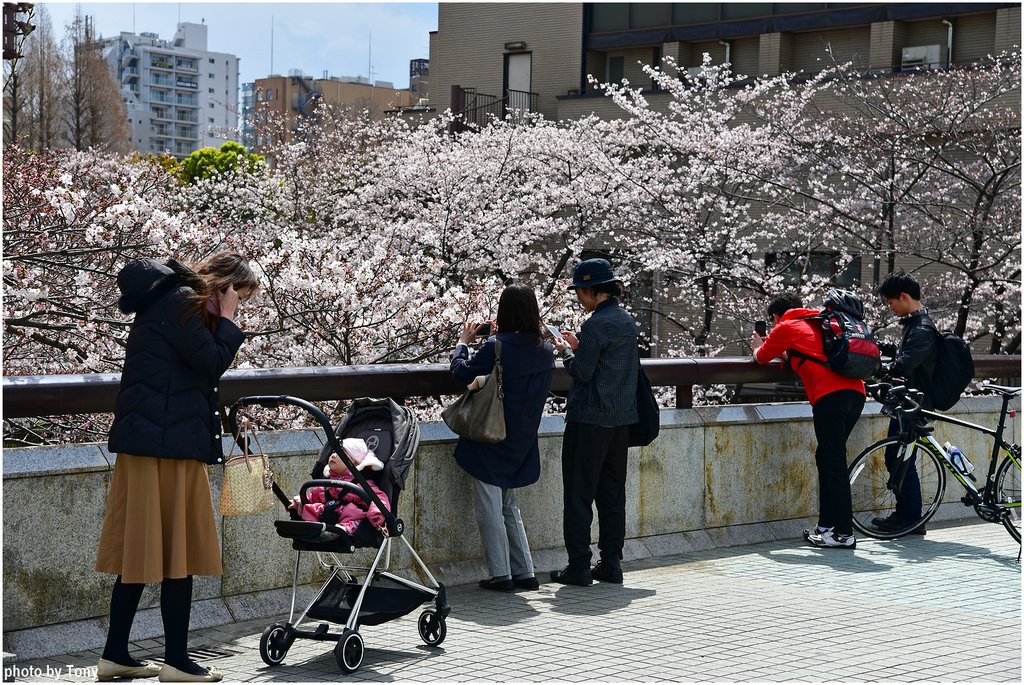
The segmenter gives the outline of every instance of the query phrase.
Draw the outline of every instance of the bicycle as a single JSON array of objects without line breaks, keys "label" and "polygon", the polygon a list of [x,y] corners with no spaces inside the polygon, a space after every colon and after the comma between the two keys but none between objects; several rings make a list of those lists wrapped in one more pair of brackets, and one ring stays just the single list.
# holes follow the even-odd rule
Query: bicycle
[{"label": "bicycle", "polygon": [[[853,526],[859,533],[882,540],[894,539],[909,534],[934,516],[943,502],[947,471],[967,491],[960,501],[967,506],[972,506],[979,517],[988,522],[1003,524],[1015,541],[1021,542],[1021,446],[1007,442],[1002,438],[1006,420],[1011,400],[1020,394],[1021,388],[986,385],[1002,397],[1002,406],[997,429],[993,429],[923,409],[919,403],[924,394],[901,385],[882,382],[867,385],[868,390],[883,406],[883,413],[899,420],[899,433],[876,442],[861,452],[850,464],[849,473],[853,506]],[[932,427],[924,424],[923,419],[944,422],[981,432],[995,439],[984,487],[975,486],[975,475],[958,467],[949,453],[932,435]],[[911,468],[915,468],[921,485],[922,506],[920,518],[889,523],[884,531],[877,528],[877,520],[886,518],[896,510],[896,496]],[[895,450],[897,467],[890,473],[885,461],[886,449]],[[1001,451],[1005,456],[997,467]]]}]

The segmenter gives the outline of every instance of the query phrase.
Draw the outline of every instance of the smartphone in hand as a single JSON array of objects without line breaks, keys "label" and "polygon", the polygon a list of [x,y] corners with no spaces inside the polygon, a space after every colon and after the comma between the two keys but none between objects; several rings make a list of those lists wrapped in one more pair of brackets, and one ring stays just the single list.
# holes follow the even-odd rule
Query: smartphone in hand
[{"label": "smartphone in hand", "polygon": [[486,337],[491,335],[492,327],[491,323],[486,322],[481,325],[481,327],[476,331],[475,335],[479,337]]},{"label": "smartphone in hand", "polygon": [[564,339],[556,326],[546,325],[546,328],[550,334],[553,339],[560,341],[564,343],[568,344]]},{"label": "smartphone in hand", "polygon": [[754,330],[759,336],[763,338],[767,336],[767,322],[762,320],[754,321]]}]

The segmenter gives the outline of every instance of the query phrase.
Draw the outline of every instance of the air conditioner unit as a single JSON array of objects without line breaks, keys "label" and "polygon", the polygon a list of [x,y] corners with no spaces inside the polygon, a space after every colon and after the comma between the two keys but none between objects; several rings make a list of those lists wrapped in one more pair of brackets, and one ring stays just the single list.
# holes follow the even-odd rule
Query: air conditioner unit
[{"label": "air conditioner unit", "polygon": [[903,48],[902,52],[901,71],[911,71],[917,69],[936,69],[941,67],[940,56],[941,45],[937,44],[932,45],[914,46]]}]

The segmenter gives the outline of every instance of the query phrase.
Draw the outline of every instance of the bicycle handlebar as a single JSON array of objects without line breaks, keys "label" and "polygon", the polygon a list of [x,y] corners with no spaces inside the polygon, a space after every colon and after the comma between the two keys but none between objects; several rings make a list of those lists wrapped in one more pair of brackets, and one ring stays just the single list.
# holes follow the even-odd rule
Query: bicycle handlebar
[{"label": "bicycle handlebar", "polygon": [[889,407],[902,414],[916,414],[922,411],[921,400],[924,396],[924,392],[909,388],[904,382],[898,385],[880,380],[878,383],[866,384],[866,388],[873,397],[885,406]]}]

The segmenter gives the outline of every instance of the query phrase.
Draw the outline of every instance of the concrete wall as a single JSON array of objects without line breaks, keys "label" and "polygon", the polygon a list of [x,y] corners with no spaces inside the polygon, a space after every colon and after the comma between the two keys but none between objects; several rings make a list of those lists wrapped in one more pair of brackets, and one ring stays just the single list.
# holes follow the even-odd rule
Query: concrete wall
[{"label": "concrete wall", "polygon": [[[662,434],[651,446],[632,450],[627,488],[627,560],[767,539],[799,538],[801,529],[816,513],[817,485],[812,455],[815,446],[809,408],[806,404],[743,405],[662,411]],[[3,600],[4,648],[25,658],[98,647],[105,636],[111,577],[93,570],[113,458],[101,444],[4,450],[3,461]],[[487,575],[474,519],[469,477],[453,462],[453,436],[443,424],[426,423],[421,426],[423,440],[397,510],[408,526],[410,541],[441,583],[469,583]],[[216,519],[222,538],[224,576],[197,578],[192,626],[217,625],[253,617],[287,614],[294,558],[289,542],[277,537],[272,523],[283,511],[278,507],[255,517]],[[520,491],[521,509],[539,572],[565,564],[561,527],[561,417],[545,417],[541,430],[542,475],[538,483]],[[319,432],[309,430],[267,433],[262,440],[285,491],[297,493],[323,443]],[[960,446],[983,471],[992,443],[982,435],[944,425],[935,434]],[[851,456],[886,433],[887,421],[871,403],[849,442]],[[957,407],[957,414],[982,425],[995,425],[999,407],[997,398],[968,398]],[[136,639],[162,634],[156,609],[141,614],[133,633]],[[306,554],[301,565],[300,585],[315,583],[325,577],[314,556]],[[971,517],[951,483],[946,498],[953,503],[939,517]],[[209,469],[217,509],[222,469]],[[392,568],[409,569],[408,553],[393,556]],[[155,586],[143,596],[143,608],[159,604]],[[1020,421],[1014,418],[1011,433],[1020,441]],[[348,559],[366,559],[365,551]]]}]

